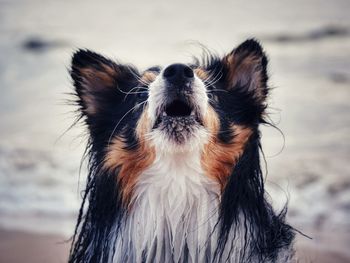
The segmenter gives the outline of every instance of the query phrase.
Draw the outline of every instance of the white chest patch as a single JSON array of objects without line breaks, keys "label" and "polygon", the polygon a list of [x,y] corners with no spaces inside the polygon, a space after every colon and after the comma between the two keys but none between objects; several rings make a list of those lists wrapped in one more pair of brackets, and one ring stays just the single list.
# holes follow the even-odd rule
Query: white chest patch
[{"label": "white chest patch", "polygon": [[[169,154],[169,151],[158,151],[156,159],[152,165],[139,176],[133,195],[131,210],[118,230],[110,234],[117,234],[113,262],[118,263],[141,263],[145,262],[156,263],[170,263],[184,262],[188,263],[211,262],[219,263],[221,261],[214,257],[217,246],[219,226],[217,226],[219,213],[220,185],[205,175],[200,162],[200,150],[188,152],[179,152],[175,154]],[[247,229],[241,214],[242,219],[234,232],[231,228],[222,257],[227,262],[247,262],[242,255],[242,248],[249,249],[249,236],[255,234]],[[279,255],[277,262],[292,262],[293,250],[287,249]],[[261,262],[253,258],[248,262],[252,263]],[[244,243],[245,238],[248,238],[248,244]],[[245,256],[249,255],[249,250]],[[271,261],[263,261],[267,263]]]},{"label": "white chest patch", "polygon": [[198,154],[179,153],[171,157],[158,156],[153,165],[140,176],[135,190],[132,210],[125,222],[125,227],[117,241],[114,262],[184,262],[185,257],[187,262],[206,262],[213,251],[209,251],[216,246],[209,243],[216,241],[216,235],[213,231],[218,219],[219,185],[207,177],[202,170],[200,163],[200,154],[198,150]]},{"label": "white chest patch", "polygon": [[[217,246],[218,234],[218,221],[220,194],[220,188],[218,184],[204,174],[200,164],[200,153],[195,154],[179,153],[166,158],[162,155],[158,156],[153,164],[140,176],[135,189],[132,208],[122,225],[120,229],[111,234],[117,234],[113,263],[141,263],[145,262],[160,263],[184,262],[189,263],[210,262],[221,263],[215,256],[215,250]],[[245,231],[246,225],[241,222],[234,232],[231,228],[223,254],[223,258],[228,262],[248,262],[241,258],[245,239],[254,233]],[[290,247],[280,252],[276,262],[293,262],[294,251]],[[261,262],[252,258],[249,262],[253,263]],[[250,247],[248,243],[246,248]]]}]

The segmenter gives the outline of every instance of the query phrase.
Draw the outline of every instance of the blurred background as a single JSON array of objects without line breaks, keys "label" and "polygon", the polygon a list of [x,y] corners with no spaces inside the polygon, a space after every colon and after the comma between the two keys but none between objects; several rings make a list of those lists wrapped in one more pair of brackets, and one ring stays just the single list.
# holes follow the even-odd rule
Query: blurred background
[{"label": "blurred background", "polygon": [[83,0],[58,1],[48,0],[0,0],[0,262],[66,262],[70,242],[64,243],[73,233],[86,173],[84,163],[79,177],[79,168],[86,141],[83,126],[77,125],[65,133],[75,119],[74,107],[67,105],[72,87],[68,71],[71,55],[78,48],[88,48],[125,63],[132,63],[143,69],[156,64],[191,61],[191,56],[201,54],[198,42],[223,55],[248,38],[254,37],[260,40],[270,58],[269,71],[272,90],[269,109],[270,117],[283,132],[284,137],[275,128],[263,127],[263,145],[268,165],[267,187],[276,211],[289,199],[288,222],[313,239],[298,235],[297,244],[301,262],[350,262],[350,38],[350,2],[346,0],[320,1],[312,0],[276,1],[272,0],[258,1],[235,0],[165,1],[99,1]]}]

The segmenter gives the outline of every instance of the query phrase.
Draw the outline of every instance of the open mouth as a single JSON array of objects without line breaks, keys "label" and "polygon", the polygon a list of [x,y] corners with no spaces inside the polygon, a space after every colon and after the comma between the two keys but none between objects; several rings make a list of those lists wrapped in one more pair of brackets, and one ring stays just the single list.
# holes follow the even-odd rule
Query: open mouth
[{"label": "open mouth", "polygon": [[185,101],[176,99],[165,106],[160,113],[155,124],[156,129],[161,123],[166,126],[169,125],[175,128],[176,124],[187,125],[189,126],[197,123],[201,124],[202,123],[200,119],[199,115],[195,108],[192,105]]},{"label": "open mouth", "polygon": [[166,107],[163,113],[163,116],[178,117],[184,117],[189,116],[192,114],[194,114],[194,111],[192,107],[188,104],[182,101],[178,100],[175,100],[167,106]]}]

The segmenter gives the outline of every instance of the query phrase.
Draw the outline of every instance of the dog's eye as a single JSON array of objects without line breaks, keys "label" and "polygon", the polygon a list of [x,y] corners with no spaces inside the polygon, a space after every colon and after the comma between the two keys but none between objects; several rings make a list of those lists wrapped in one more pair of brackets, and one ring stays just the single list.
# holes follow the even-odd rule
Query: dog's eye
[{"label": "dog's eye", "polygon": [[216,94],[215,95],[215,90],[213,86],[212,87],[211,85],[207,87],[207,95],[210,102],[217,102],[218,100],[218,98]]},{"label": "dog's eye", "polygon": [[208,92],[207,95],[210,102],[218,102],[218,98],[217,95],[213,94],[212,92]]},{"label": "dog's eye", "polygon": [[143,100],[148,98],[148,89],[145,87],[139,87],[137,90],[137,95],[139,99],[143,99]]}]

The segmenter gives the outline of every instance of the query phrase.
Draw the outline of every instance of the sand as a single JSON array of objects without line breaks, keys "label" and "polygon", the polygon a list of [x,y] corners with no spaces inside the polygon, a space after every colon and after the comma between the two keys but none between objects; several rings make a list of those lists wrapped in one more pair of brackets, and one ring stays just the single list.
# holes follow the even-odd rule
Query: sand
[{"label": "sand", "polygon": [[[69,242],[64,242],[65,238],[60,236],[50,235],[46,235],[23,232],[18,231],[0,230],[0,263],[52,263],[67,262],[67,260],[69,249]],[[350,262],[350,256],[330,248],[322,248],[313,243],[317,242],[316,240],[312,241],[307,241],[298,241],[296,246],[299,259],[299,263],[307,263],[311,262],[324,263],[346,263]]]},{"label": "sand", "polygon": [[63,237],[51,235],[44,235],[14,231],[0,230],[0,263],[54,263],[67,262],[69,247],[69,243],[65,242]]},{"label": "sand", "polygon": [[310,263],[308,262],[317,263],[349,263],[350,261],[350,257],[339,252],[332,251],[330,250],[322,250],[316,247],[312,246],[302,246],[297,250],[298,252],[299,263]]}]

